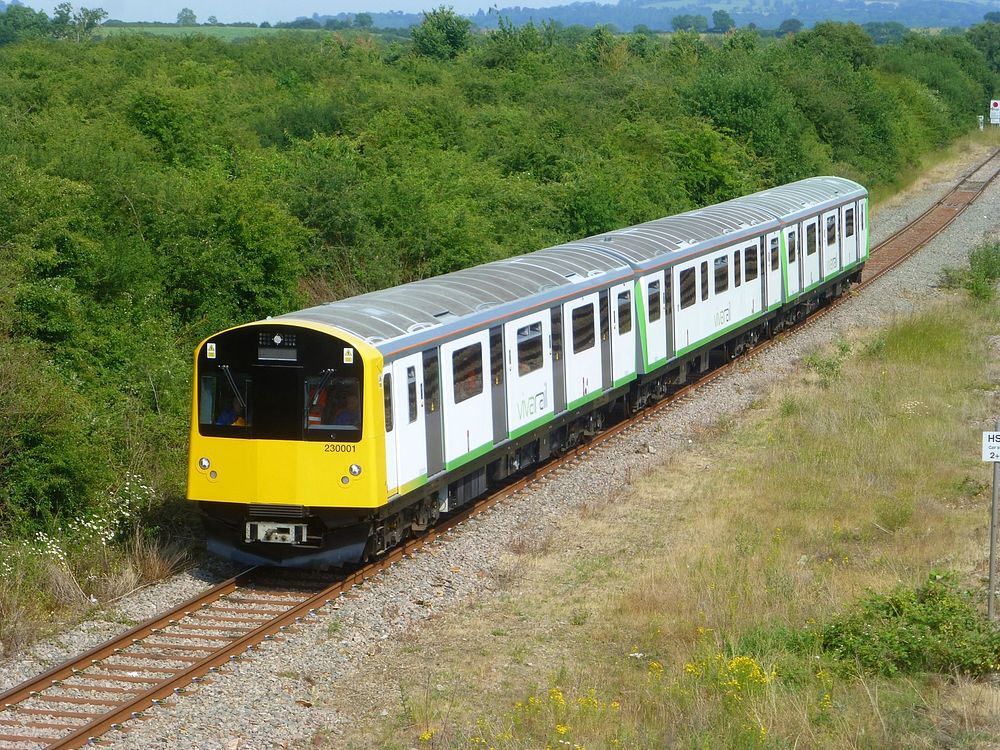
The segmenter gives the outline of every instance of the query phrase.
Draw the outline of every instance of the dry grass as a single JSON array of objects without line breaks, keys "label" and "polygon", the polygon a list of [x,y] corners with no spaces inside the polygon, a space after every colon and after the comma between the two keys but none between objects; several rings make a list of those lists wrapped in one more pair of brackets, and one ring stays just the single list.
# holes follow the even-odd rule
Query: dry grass
[{"label": "dry grass", "polygon": [[41,638],[61,623],[76,621],[94,607],[109,604],[143,585],[164,579],[189,563],[187,548],[150,537],[137,528],[124,543],[109,545],[96,540],[52,540],[50,547],[42,551],[27,546],[12,553],[13,547],[6,547],[8,555],[0,575],[0,655],[11,655]]},{"label": "dry grass", "polygon": [[[554,546],[513,555],[531,574],[484,607],[437,621],[419,645],[389,657],[402,682],[412,673],[446,688],[411,696],[393,725],[369,730],[355,746],[540,748],[583,747],[756,747],[855,748],[987,747],[1000,726],[997,686],[944,676],[918,675],[894,679],[857,676],[809,645],[820,622],[846,608],[866,588],[881,590],[923,578],[930,569],[957,569],[970,587],[982,588],[987,471],[979,461],[977,420],[986,408],[988,336],[997,332],[996,309],[957,304],[897,324],[887,332],[816,353],[798,381],[784,384],[744,419],[719,427],[711,442],[680,455],[648,477],[637,480],[608,506],[587,508],[566,532],[586,542],[583,551]],[[828,378],[816,376],[838,357],[843,361]]]}]

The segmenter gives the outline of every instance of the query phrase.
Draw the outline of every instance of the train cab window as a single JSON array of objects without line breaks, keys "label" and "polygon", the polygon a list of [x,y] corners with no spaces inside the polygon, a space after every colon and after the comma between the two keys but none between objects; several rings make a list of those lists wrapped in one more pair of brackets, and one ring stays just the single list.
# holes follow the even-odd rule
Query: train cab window
[{"label": "train cab window", "polygon": [[807,257],[816,254],[818,248],[817,241],[817,226],[814,222],[806,227],[806,247]]},{"label": "train cab window", "polygon": [[714,291],[716,295],[726,291],[729,286],[729,259],[727,254],[714,259]]},{"label": "train cab window", "polygon": [[748,282],[756,279],[758,275],[758,249],[756,245],[744,248],[745,280]]},{"label": "train cab window", "polygon": [[574,309],[572,313],[573,345],[574,355],[590,349],[595,345],[594,304],[589,304]]},{"label": "train cab window", "polygon": [[647,301],[649,322],[651,323],[659,320],[661,316],[661,284],[659,280],[649,282],[647,293]]},{"label": "train cab window", "polygon": [[619,334],[624,334],[632,331],[632,315],[631,292],[627,290],[618,294],[617,299],[617,309]]},{"label": "train cab window", "polygon": [[357,377],[334,377],[330,371],[319,376],[309,376],[305,380],[306,426],[308,430],[319,430],[344,429],[357,430],[361,429],[361,414],[360,387]]},{"label": "train cab window", "polygon": [[407,378],[408,421],[409,423],[413,423],[417,421],[418,413],[417,385],[416,380],[416,372],[415,367],[408,367],[406,372]]},{"label": "train cab window", "polygon": [[797,238],[798,234],[797,231],[792,231],[787,236],[788,263],[794,263],[797,259]]},{"label": "train cab window", "polygon": [[696,277],[694,268],[690,268],[681,271],[679,275],[680,291],[680,308],[685,309],[693,305],[696,301]]},{"label": "train cab window", "polygon": [[835,215],[826,218],[826,242],[827,246],[831,246],[837,243],[837,223]]},{"label": "train cab window", "polygon": [[845,214],[845,237],[853,237],[855,234],[855,211],[853,206],[846,209]]},{"label": "train cab window", "polygon": [[861,231],[865,231],[865,212],[862,207],[862,209],[859,213],[859,217],[860,221],[859,222]]},{"label": "train cab window", "polygon": [[452,359],[454,398],[456,404],[483,393],[483,377],[482,346],[479,342],[453,351]]},{"label": "train cab window", "polygon": [[223,375],[204,375],[200,378],[199,399],[199,422],[203,425],[236,428],[241,432],[251,425],[252,412],[249,404],[252,380],[244,375],[231,373],[227,368],[221,368]]},{"label": "train cab window", "polygon": [[385,429],[386,433],[392,432],[393,428],[392,393],[392,385],[391,374],[387,373],[383,375],[383,393],[384,403]]},{"label": "train cab window", "polygon": [[780,265],[779,248],[779,242],[777,237],[775,237],[770,240],[769,248],[770,258],[770,271],[777,271]]},{"label": "train cab window", "polygon": [[704,261],[700,264],[701,292],[701,300],[703,301],[708,299],[709,294],[708,261]]},{"label": "train cab window", "polygon": [[518,329],[517,334],[517,346],[518,374],[523,375],[542,369],[543,364],[543,354],[542,325],[540,321]]}]

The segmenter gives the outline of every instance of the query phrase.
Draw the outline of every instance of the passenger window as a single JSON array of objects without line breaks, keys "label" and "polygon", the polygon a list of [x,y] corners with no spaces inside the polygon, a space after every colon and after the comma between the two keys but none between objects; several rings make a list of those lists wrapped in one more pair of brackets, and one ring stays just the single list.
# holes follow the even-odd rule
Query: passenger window
[{"label": "passenger window", "polygon": [[742,271],[741,254],[738,250],[733,253],[733,260],[734,286],[739,287],[742,282]]},{"label": "passenger window", "polygon": [[543,364],[542,329],[542,322],[537,322],[518,329],[517,336],[518,371],[521,376],[541,369]]},{"label": "passenger window", "polygon": [[417,397],[417,388],[415,371],[415,367],[407,367],[407,380],[408,408],[409,412],[408,417],[409,423],[413,423],[417,421],[418,406]]},{"label": "passenger window", "polygon": [[460,403],[483,392],[482,344],[477,343],[454,351],[452,357],[453,383],[455,404]]},{"label": "passenger window", "polygon": [[384,415],[385,413],[385,429],[386,433],[392,432],[393,428],[392,393],[392,385],[391,374],[387,373],[383,376]]},{"label": "passenger window", "polygon": [[619,334],[624,334],[630,332],[632,328],[632,316],[631,291],[625,291],[618,294],[617,301]]},{"label": "passenger window", "polygon": [[660,292],[661,281],[657,280],[649,283],[647,293],[648,315],[650,324],[660,319],[661,315]]},{"label": "passenger window", "polygon": [[817,225],[814,223],[807,226],[806,233],[807,255],[810,256],[816,254],[817,250]]},{"label": "passenger window", "polygon": [[826,218],[826,244],[830,246],[835,244],[837,240],[837,230],[836,226],[837,222],[835,216],[831,216]]},{"label": "passenger window", "polygon": [[438,411],[439,395],[439,373],[438,358],[436,352],[425,352],[424,359],[424,381],[425,413],[432,413]]},{"label": "passenger window", "polygon": [[726,291],[729,285],[729,270],[728,255],[715,258],[714,263],[715,276],[714,281],[714,290],[717,295]]},{"label": "passenger window", "polygon": [[552,347],[553,359],[556,363],[562,359],[562,335],[561,312],[562,308],[557,306],[551,309],[552,341]]},{"label": "passenger window", "polygon": [[610,328],[609,307],[608,292],[603,292],[600,296],[600,317],[601,341],[607,341],[609,337]]},{"label": "passenger window", "polygon": [[572,315],[573,348],[574,354],[582,352],[593,348],[595,344],[594,317],[594,304],[587,304],[573,310]]},{"label": "passenger window", "polygon": [[845,212],[845,237],[853,237],[855,234],[855,211],[853,207],[848,207]]},{"label": "passenger window", "polygon": [[503,362],[504,358],[501,328],[496,328],[490,331],[491,365],[491,372],[494,385],[500,385],[503,381]]},{"label": "passenger window", "polygon": [[672,309],[672,277],[670,273],[667,273],[666,278],[664,292],[664,306],[669,316]]},{"label": "passenger window", "polygon": [[680,294],[680,308],[685,309],[693,305],[696,300],[696,282],[695,269],[690,268],[681,271],[679,277],[679,282],[681,287]]},{"label": "passenger window", "polygon": [[788,263],[794,263],[797,259],[797,232],[793,231],[787,235]]},{"label": "passenger window", "polygon": [[770,246],[769,250],[770,254],[770,267],[771,271],[777,271],[780,265],[779,250],[779,242],[777,237],[775,237],[770,240]]},{"label": "passenger window", "polygon": [[757,246],[744,248],[745,280],[748,282],[756,279],[758,275],[758,250]]},{"label": "passenger window", "polygon": [[704,260],[701,264],[701,298],[703,301],[707,299],[709,295],[708,262]]}]

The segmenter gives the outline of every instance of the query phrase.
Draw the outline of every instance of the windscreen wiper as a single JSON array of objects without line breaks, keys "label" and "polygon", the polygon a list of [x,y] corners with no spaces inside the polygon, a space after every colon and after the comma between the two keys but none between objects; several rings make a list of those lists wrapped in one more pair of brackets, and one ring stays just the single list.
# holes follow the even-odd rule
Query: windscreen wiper
[{"label": "windscreen wiper", "polygon": [[245,410],[247,409],[247,403],[240,392],[234,379],[230,371],[229,365],[221,365],[220,369],[222,370],[225,375],[230,386],[239,402],[241,407]]}]

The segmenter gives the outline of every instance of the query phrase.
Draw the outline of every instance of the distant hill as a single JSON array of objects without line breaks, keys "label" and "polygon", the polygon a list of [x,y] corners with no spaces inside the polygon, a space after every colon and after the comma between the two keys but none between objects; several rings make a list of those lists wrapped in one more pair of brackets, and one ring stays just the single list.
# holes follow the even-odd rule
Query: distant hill
[{"label": "distant hill", "polygon": [[[711,21],[713,10],[727,10],[738,26],[754,23],[761,28],[777,28],[784,19],[796,18],[808,26],[823,20],[863,23],[876,22],[897,22],[909,27],[965,27],[981,22],[985,13],[996,8],[996,0],[722,0],[710,4],[696,0],[621,0],[617,5],[592,2],[577,2],[566,5],[535,7],[514,6],[480,11],[469,16],[478,26],[486,28],[496,27],[500,15],[517,24],[553,20],[565,25],[582,25],[611,24],[623,31],[630,31],[639,24],[654,30],[671,30],[673,17],[680,15],[702,15]],[[388,13],[369,12],[375,26],[383,28],[402,28],[422,22],[422,14],[396,11]],[[354,17],[354,13],[342,13],[335,16],[313,14],[313,18],[323,24],[327,18],[345,22]]]}]

